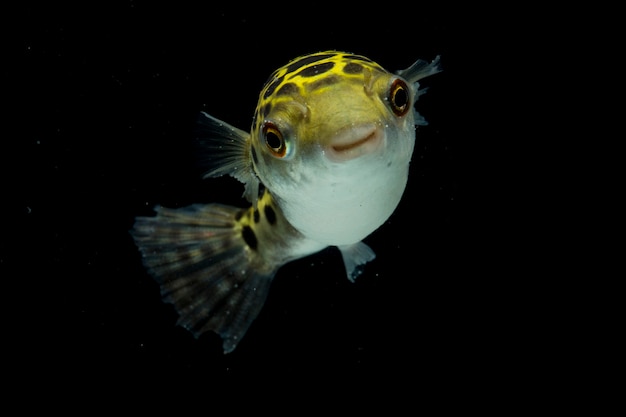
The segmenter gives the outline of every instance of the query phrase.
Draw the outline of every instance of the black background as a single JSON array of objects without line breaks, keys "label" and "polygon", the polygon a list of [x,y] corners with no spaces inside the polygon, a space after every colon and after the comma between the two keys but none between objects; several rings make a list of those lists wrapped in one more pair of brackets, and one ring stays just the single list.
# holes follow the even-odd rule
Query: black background
[{"label": "black background", "polygon": [[[449,10],[418,3],[371,10],[306,4],[292,12],[267,5],[217,4],[208,2],[156,3],[140,1],[83,2],[90,5],[30,5],[19,12],[15,77],[6,81],[19,86],[16,109],[17,137],[3,144],[9,199],[1,258],[4,277],[11,277],[9,323],[18,336],[7,339],[17,353],[34,346],[36,353],[15,357],[20,366],[44,380],[53,380],[61,370],[76,381],[113,376],[117,382],[151,380],[163,385],[190,380],[264,385],[270,377],[284,382],[322,379],[340,385],[384,386],[398,378],[408,378],[407,391],[423,385],[440,394],[457,386],[470,387],[478,376],[488,376],[490,390],[503,378],[528,364],[535,343],[521,340],[526,328],[519,316],[527,313],[510,307],[524,290],[514,268],[499,270],[500,243],[482,222],[498,211],[497,203],[482,205],[474,193],[483,167],[470,156],[478,153],[485,130],[481,106],[474,98],[483,96],[475,76],[482,61],[498,69],[498,47],[483,41],[492,36],[479,25],[451,16]],[[143,269],[138,252],[128,232],[136,215],[148,215],[155,204],[177,207],[213,201],[241,205],[242,184],[228,178],[202,181],[195,168],[189,140],[198,112],[202,110],[247,131],[260,90],[269,74],[295,56],[328,49],[344,50],[367,56],[391,71],[406,68],[419,58],[429,60],[440,54],[444,72],[422,81],[429,89],[416,106],[431,124],[420,127],[406,194],[392,218],[366,240],[378,255],[354,285],[347,281],[338,251],[331,249],[284,266],[277,275],[263,311],[233,354],[223,355],[218,336],[208,333],[197,339],[175,325],[176,312],[161,302],[157,285]]]}]

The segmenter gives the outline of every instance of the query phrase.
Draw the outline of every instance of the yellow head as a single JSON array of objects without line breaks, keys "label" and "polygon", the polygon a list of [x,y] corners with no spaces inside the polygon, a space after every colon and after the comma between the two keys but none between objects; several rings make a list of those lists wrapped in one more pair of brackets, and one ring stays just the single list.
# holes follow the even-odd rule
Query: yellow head
[{"label": "yellow head", "polygon": [[398,75],[390,73],[368,58],[343,52],[327,51],[297,58],[273,73],[262,90],[253,121],[250,152],[255,173],[276,199],[290,223],[308,237],[330,245],[339,245],[357,242],[381,225],[395,209],[406,186],[409,163],[415,143],[415,125],[423,121],[412,107],[418,96],[418,79],[438,71],[435,63],[428,65],[421,61]]}]

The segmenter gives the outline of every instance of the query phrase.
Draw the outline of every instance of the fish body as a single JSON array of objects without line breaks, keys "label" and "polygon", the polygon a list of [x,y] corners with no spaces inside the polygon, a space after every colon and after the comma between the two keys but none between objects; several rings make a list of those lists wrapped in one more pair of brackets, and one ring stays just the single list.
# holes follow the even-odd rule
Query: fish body
[{"label": "fish body", "polygon": [[174,304],[179,314],[179,323],[197,336],[210,329],[222,336],[225,353],[233,351],[263,306],[273,277],[281,265],[317,252],[329,246],[337,246],[341,252],[348,278],[352,281],[361,273],[363,265],[375,257],[374,253],[362,240],[383,224],[397,207],[406,185],[410,160],[415,144],[415,126],[427,124],[413,107],[420,94],[418,80],[439,72],[439,56],[430,63],[419,60],[406,70],[391,74],[367,57],[336,51],[326,51],[296,58],[272,73],[261,92],[249,134],[203,112],[199,118],[196,138],[201,150],[199,157],[206,170],[205,177],[232,176],[244,183],[244,196],[252,205],[246,209],[217,204],[197,205],[176,209],[157,207],[155,217],[139,217],[131,232],[142,254],[145,265],[159,283],[165,300]]}]

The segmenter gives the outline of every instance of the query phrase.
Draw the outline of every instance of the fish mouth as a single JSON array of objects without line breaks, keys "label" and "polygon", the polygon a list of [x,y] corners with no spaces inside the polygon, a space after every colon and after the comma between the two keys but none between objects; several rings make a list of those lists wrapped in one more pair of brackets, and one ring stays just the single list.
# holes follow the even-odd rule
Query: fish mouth
[{"label": "fish mouth", "polygon": [[328,158],[334,161],[345,161],[354,159],[372,153],[378,149],[382,143],[384,138],[384,130],[377,125],[372,123],[346,127],[337,132],[332,138],[326,147]]}]

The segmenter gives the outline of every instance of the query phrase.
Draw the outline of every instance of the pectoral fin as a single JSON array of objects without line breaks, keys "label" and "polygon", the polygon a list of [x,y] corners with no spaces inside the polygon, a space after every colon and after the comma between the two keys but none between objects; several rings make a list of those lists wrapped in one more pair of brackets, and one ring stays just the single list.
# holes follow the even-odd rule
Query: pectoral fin
[{"label": "pectoral fin", "polygon": [[250,152],[249,134],[218,119],[204,112],[200,113],[195,134],[195,139],[199,149],[199,162],[204,171],[204,178],[217,177],[224,175],[230,175],[245,184],[244,197],[256,207],[259,185],[259,181],[252,167]]},{"label": "pectoral fin", "polygon": [[[440,56],[436,56],[434,60],[429,63],[429,62],[419,59],[408,68],[397,72],[397,74],[401,76],[414,85],[414,105],[420,96],[426,92],[427,88],[420,88],[420,85],[418,81],[422,79],[438,73],[442,71],[440,63]],[[414,119],[415,125],[422,126],[428,124],[425,118],[413,107]]]}]

